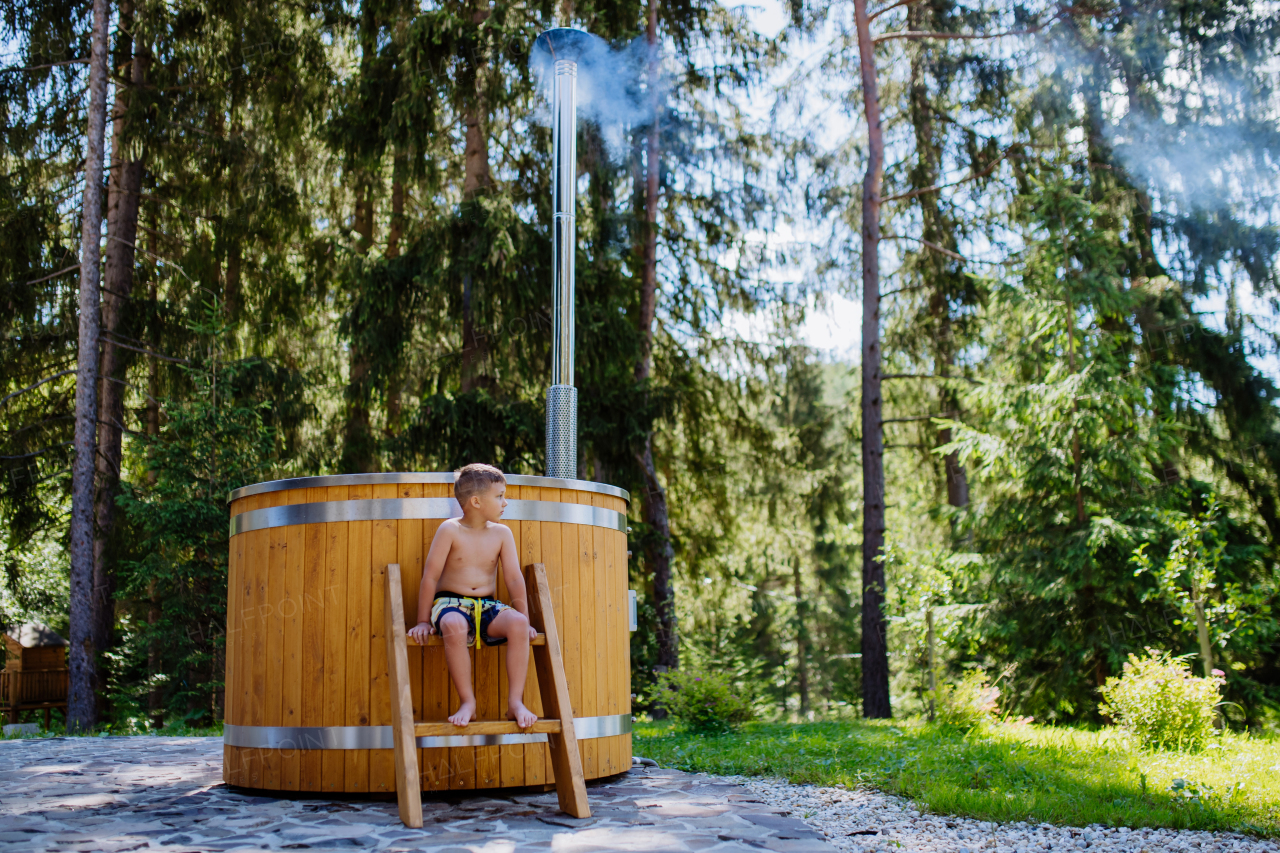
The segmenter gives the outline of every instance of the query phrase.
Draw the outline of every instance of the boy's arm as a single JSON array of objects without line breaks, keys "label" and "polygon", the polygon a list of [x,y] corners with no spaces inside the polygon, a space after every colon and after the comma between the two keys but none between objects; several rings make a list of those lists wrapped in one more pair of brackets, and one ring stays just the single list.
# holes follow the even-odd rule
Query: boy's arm
[{"label": "boy's arm", "polygon": [[[504,534],[500,556],[504,578],[511,601],[511,606],[527,618],[530,616],[528,605],[527,591],[525,581],[520,568],[515,541],[511,530],[504,525],[502,529]],[[536,635],[537,631],[531,625],[529,630],[530,640]]]},{"label": "boy's arm", "polygon": [[433,631],[430,622],[430,616],[435,594],[452,542],[452,525],[443,522],[435,535],[425,561],[419,592],[417,613],[419,621],[408,633],[422,643]]}]

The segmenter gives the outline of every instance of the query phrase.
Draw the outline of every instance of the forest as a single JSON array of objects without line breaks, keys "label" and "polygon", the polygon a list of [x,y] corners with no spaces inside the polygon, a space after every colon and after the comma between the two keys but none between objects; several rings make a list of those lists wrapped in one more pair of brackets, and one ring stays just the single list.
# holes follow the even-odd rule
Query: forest
[{"label": "forest", "polygon": [[[578,477],[629,490],[629,574],[640,604],[630,657],[638,707],[652,713],[660,673],[714,672],[728,679],[764,720],[787,721],[923,715],[934,685],[979,672],[999,687],[1002,714],[1049,723],[1104,725],[1098,690],[1144,648],[1188,656],[1197,672],[1220,671],[1228,726],[1264,730],[1280,722],[1280,411],[1280,9],[1273,0],[1029,0],[793,0],[756,7],[717,0],[300,0],[15,0],[4,5],[0,105],[0,624],[44,623],[71,640],[72,717],[85,729],[216,725],[223,719],[229,490],[264,480],[335,473],[445,471],[484,461],[516,474],[542,474],[551,343],[551,143],[547,83],[531,48],[549,26],[577,26],[604,41],[598,62],[582,71],[577,170]],[[812,329],[833,322],[835,346],[817,345]]]}]

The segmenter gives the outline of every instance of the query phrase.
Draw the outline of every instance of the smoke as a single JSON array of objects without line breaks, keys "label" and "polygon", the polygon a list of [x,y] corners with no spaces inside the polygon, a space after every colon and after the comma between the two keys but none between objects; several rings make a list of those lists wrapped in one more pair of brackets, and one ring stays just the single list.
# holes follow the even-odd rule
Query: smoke
[{"label": "smoke", "polygon": [[1131,111],[1107,130],[1112,149],[1128,170],[1179,203],[1183,211],[1220,209],[1242,204],[1259,211],[1274,202],[1278,179],[1276,163],[1267,156],[1270,140],[1242,123],[1226,121],[1171,121]]},{"label": "smoke", "polygon": [[[615,49],[599,37],[581,32],[574,40],[572,57],[562,50],[560,58],[577,58],[577,99],[578,119],[596,124],[612,161],[619,161],[627,156],[627,132],[632,128],[652,123],[656,104],[660,104],[665,94],[662,78],[656,82],[660,89],[656,93],[649,87],[653,81],[647,80],[648,64],[656,46],[651,47],[643,37]],[[542,124],[550,124],[550,107],[555,61],[546,37],[539,37],[530,55],[530,63],[545,95],[545,100],[533,119]]]}]

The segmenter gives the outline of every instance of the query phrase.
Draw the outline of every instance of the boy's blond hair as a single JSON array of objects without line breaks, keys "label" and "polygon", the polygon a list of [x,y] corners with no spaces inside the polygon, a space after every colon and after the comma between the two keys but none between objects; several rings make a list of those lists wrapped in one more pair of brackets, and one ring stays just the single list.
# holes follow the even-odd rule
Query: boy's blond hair
[{"label": "boy's blond hair", "polygon": [[460,506],[465,506],[470,497],[484,493],[493,485],[506,482],[503,473],[494,466],[482,463],[474,463],[467,465],[455,472],[454,495]]}]

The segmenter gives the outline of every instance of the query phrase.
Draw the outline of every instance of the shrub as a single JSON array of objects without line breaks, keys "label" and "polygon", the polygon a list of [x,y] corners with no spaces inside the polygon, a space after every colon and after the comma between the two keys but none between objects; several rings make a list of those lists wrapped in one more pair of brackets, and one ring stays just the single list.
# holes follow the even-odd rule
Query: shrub
[{"label": "shrub", "polygon": [[676,671],[659,674],[657,683],[658,691],[656,703],[665,709],[671,718],[691,732],[701,734],[718,734],[725,733],[752,719],[754,715],[751,703],[723,676],[700,671]]},{"label": "shrub", "polygon": [[1148,648],[1145,659],[1131,654],[1121,676],[1108,678],[1100,692],[1104,701],[1098,707],[1134,736],[1143,747],[1155,749],[1173,748],[1192,751],[1200,749],[1214,736],[1214,709],[1220,700],[1221,678],[1200,678],[1193,676],[1186,658]]},{"label": "shrub", "polygon": [[998,712],[997,701],[1001,691],[988,683],[988,676],[983,670],[974,669],[965,673],[958,683],[943,684],[938,687],[935,698],[935,721],[944,726],[970,728],[981,723],[993,720]]}]

